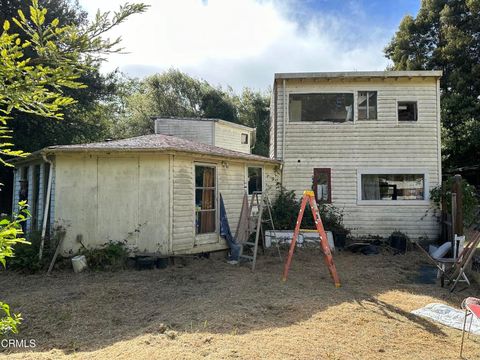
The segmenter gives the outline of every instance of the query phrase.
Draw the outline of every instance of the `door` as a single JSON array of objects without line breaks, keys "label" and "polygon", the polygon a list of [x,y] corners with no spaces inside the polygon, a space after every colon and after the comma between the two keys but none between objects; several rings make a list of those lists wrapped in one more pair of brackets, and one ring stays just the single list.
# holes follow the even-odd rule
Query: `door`
[{"label": "door", "polygon": [[209,164],[195,164],[195,245],[201,245],[205,244],[216,243],[219,241],[218,228],[218,211],[217,188],[217,175],[216,166]]}]

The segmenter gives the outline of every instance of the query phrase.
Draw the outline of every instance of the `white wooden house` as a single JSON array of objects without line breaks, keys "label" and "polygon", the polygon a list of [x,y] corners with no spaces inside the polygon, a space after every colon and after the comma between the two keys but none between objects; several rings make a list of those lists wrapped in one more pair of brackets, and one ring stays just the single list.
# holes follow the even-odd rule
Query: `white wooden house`
[{"label": "white wooden house", "polygon": [[[87,144],[48,147],[15,162],[14,189],[14,211],[19,200],[27,199],[33,215],[28,221],[27,231],[41,230],[44,216],[49,216],[48,225],[52,231],[59,226],[67,232],[62,251],[64,255],[75,253],[83,243],[86,247],[95,247],[110,241],[126,241],[129,247],[137,253],[153,253],[166,256],[214,251],[228,248],[226,242],[219,234],[219,195],[222,194],[231,228],[235,231],[240,214],[244,192],[267,191],[274,188],[278,180],[279,161],[268,158],[161,134],[154,134],[127,139]],[[51,203],[46,207],[48,177],[52,175]]]},{"label": "white wooden house", "polygon": [[251,150],[255,144],[255,129],[253,128],[219,119],[207,118],[166,117],[155,117],[155,133],[175,136],[181,138],[199,142],[245,153],[251,153]]},{"label": "white wooden house", "polygon": [[432,205],[429,198],[430,189],[440,184],[441,175],[440,100],[440,71],[387,71],[381,72],[291,73],[275,73],[271,106],[270,157],[283,161],[282,174],[282,183],[285,188],[295,191],[298,196],[306,189],[315,189],[317,200],[333,204],[345,211],[345,224],[357,235],[374,235],[387,236],[394,230],[402,231],[415,238],[426,235],[430,237],[438,236],[439,227],[435,218],[428,211]]}]

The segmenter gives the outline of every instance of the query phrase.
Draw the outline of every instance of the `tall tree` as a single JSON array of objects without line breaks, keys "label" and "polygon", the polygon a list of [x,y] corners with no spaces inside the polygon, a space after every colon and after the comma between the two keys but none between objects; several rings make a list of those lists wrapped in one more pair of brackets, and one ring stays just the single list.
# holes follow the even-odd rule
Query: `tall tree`
[{"label": "tall tree", "polygon": [[159,74],[153,75],[141,81],[133,93],[126,100],[127,105],[124,120],[125,135],[131,136],[152,133],[153,128],[152,116],[199,117],[219,118],[229,121],[238,122],[236,110],[228,93],[220,88],[214,87],[204,80],[194,78],[176,69],[171,69]]},{"label": "tall tree", "polygon": [[[9,156],[22,156],[23,152],[12,150],[13,145],[6,140],[11,138],[11,131],[8,126],[14,112],[32,114],[57,119],[62,119],[62,109],[74,103],[75,99],[64,94],[64,89],[78,89],[86,87],[79,80],[82,74],[89,69],[91,64],[97,60],[99,54],[115,52],[120,39],[112,41],[101,38],[102,34],[123,21],[132,14],[144,11],[146,7],[142,4],[125,5],[111,17],[99,14],[94,22],[85,26],[61,25],[57,18],[47,22],[47,9],[40,7],[37,0],[32,0],[28,13],[18,10],[18,17],[3,21],[3,30],[0,34],[0,76],[2,80],[0,91],[0,164],[8,165],[4,159]],[[20,224],[29,215],[25,210],[25,203],[19,203],[23,213],[14,216],[12,220],[6,218],[0,219],[0,263],[5,266],[6,258],[14,256],[13,246],[20,242],[25,242]],[[16,332],[20,319],[19,315],[12,315],[7,304],[0,302],[0,311],[4,312],[0,319],[0,335],[10,332]],[[17,24],[17,29],[25,35],[23,38],[11,30],[11,23]]]},{"label": "tall tree", "polygon": [[423,0],[419,12],[416,17],[406,16],[402,21],[393,39],[385,49],[386,57],[393,61],[393,70],[443,70],[443,76],[441,80],[442,101],[443,149],[444,167],[449,168],[479,163],[480,145],[480,0]]}]

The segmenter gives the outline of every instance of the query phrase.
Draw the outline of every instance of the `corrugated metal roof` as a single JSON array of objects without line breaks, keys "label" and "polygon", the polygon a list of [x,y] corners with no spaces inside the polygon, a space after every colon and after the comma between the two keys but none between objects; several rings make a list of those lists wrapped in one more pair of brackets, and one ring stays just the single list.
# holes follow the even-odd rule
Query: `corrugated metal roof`
[{"label": "corrugated metal roof", "polygon": [[160,134],[151,134],[142,136],[110,141],[83,144],[52,146],[42,150],[46,152],[77,152],[100,151],[158,151],[162,152],[169,151],[176,151],[232,158],[238,158],[247,160],[280,163],[279,161],[262,156],[244,153],[206,144],[191,141],[168,135]]}]

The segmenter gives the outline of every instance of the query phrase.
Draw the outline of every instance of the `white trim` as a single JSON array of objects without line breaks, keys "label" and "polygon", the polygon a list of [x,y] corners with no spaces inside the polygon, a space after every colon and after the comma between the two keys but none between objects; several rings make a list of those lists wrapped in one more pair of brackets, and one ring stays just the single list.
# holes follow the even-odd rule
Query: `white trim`
[{"label": "white trim", "polygon": [[437,116],[437,154],[438,160],[437,158],[438,164],[438,183],[442,185],[442,174],[441,153],[441,111],[440,102],[441,98],[440,85],[440,79],[437,79],[436,90],[436,94]]},{"label": "white trim", "polygon": [[[357,171],[357,205],[385,205],[389,206],[402,205],[430,205],[430,185],[428,169],[424,168],[359,168]],[[390,201],[384,200],[363,200],[361,197],[362,192],[361,185],[361,176],[364,174],[424,174],[424,200],[394,200]]]}]

